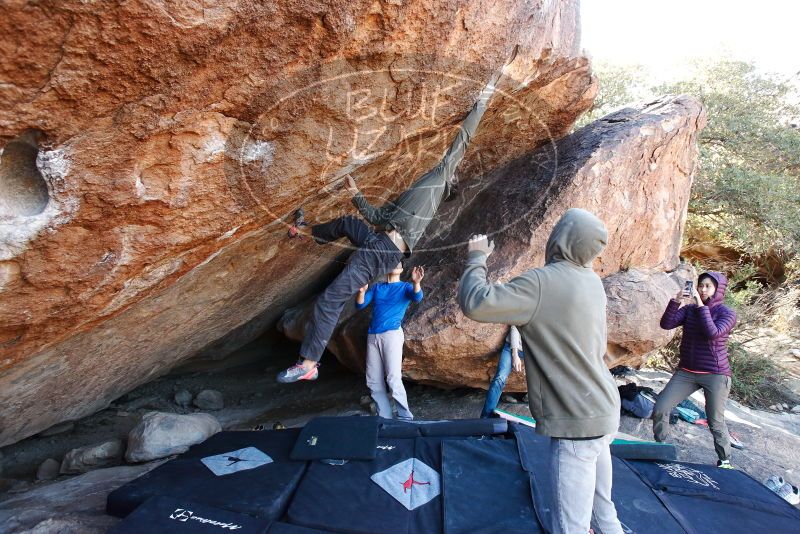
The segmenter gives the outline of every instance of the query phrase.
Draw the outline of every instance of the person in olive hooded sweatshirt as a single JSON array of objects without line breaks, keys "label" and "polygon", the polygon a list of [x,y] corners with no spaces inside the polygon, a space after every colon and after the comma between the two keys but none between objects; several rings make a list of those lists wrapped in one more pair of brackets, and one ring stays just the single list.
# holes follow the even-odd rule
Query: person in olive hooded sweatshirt
[{"label": "person in olive hooded sweatshirt", "polygon": [[612,468],[609,446],[619,426],[620,400],[616,385],[603,359],[607,343],[606,298],[601,280],[591,267],[592,261],[607,245],[607,232],[603,223],[589,211],[570,208],[553,229],[546,246],[546,264],[542,267],[530,270],[504,284],[488,283],[486,262],[494,247],[483,235],[474,236],[469,242],[467,265],[459,284],[458,303],[467,317],[480,322],[516,325],[522,337],[530,410],[537,422],[536,432],[551,437],[551,466],[554,495],[558,496],[553,511],[553,532],[569,534],[586,534],[592,525],[596,532],[620,534],[622,530],[611,496]]}]

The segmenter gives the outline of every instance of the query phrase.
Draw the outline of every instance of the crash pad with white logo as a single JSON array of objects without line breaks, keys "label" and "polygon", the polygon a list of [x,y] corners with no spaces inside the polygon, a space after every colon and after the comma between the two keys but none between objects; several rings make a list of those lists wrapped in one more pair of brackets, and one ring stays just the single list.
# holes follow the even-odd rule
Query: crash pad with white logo
[{"label": "crash pad with white logo", "polygon": [[149,499],[125,519],[109,530],[109,534],[180,534],[184,533],[209,534],[222,534],[234,532],[238,534],[266,534],[270,526],[269,521],[263,520],[189,500],[162,496]]},{"label": "crash pad with white logo", "polygon": [[378,439],[375,459],[371,461],[351,461],[338,466],[312,461],[291,503],[287,515],[289,521],[300,525],[343,532],[365,533],[372,532],[441,532],[441,440],[433,438]]},{"label": "crash pad with white logo", "polygon": [[293,492],[306,469],[306,462],[290,461],[289,454],[299,434],[298,430],[289,429],[277,431],[227,431],[216,434],[203,443],[194,446],[185,453],[112,492],[107,499],[107,511],[112,515],[124,517],[149,498],[156,496],[170,496],[183,498],[273,521],[283,516]]},{"label": "crash pad with white logo", "polygon": [[[613,474],[612,497],[616,507],[618,516],[624,526],[623,531],[644,532],[648,534],[685,534],[686,532],[647,485],[628,467],[625,461],[612,457]],[[550,464],[551,441],[548,437],[536,434],[534,430],[526,426],[517,426],[516,431],[516,440],[522,468],[528,473],[537,516],[541,525],[552,525],[554,498]]]},{"label": "crash pad with white logo", "polygon": [[[686,530],[697,532],[762,532],[794,534],[800,531],[800,511],[741,471],[724,469],[711,465],[670,462],[656,462],[626,461],[627,465],[648,485]],[[613,483],[617,484],[616,471]]]}]

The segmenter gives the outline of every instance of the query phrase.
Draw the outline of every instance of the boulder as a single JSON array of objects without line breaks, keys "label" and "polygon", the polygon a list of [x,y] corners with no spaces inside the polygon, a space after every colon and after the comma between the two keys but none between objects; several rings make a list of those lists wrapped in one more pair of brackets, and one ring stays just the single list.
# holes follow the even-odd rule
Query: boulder
[{"label": "boulder", "polygon": [[0,532],[57,532],[61,534],[70,533],[103,533],[120,521],[104,513],[108,494],[119,487],[158,466],[161,462],[153,462],[147,464],[132,466],[119,466],[95,470],[75,477],[67,477],[51,483],[38,485],[26,492],[16,495],[10,495],[0,503]]},{"label": "boulder", "polygon": [[[443,208],[408,267],[425,265],[424,301],[410,307],[405,320],[404,376],[421,382],[447,386],[486,387],[495,371],[498,353],[507,330],[506,326],[475,323],[462,315],[455,298],[466,255],[466,242],[473,233],[487,233],[497,246],[488,262],[491,281],[505,281],[544,262],[545,245],[553,226],[570,206],[592,211],[604,221],[610,234],[607,248],[594,262],[594,271],[607,280],[606,287],[609,303],[609,366],[627,362],[634,363],[641,355],[666,343],[672,334],[656,327],[667,300],[677,292],[676,280],[688,275],[683,269],[670,276],[666,275],[680,267],[679,253],[692,179],[697,166],[697,137],[707,118],[703,106],[691,96],[661,98],[638,109],[626,108],[588,125],[551,146],[542,147],[495,170],[474,183],[465,204]],[[347,307],[328,349],[350,368],[363,372],[369,313],[354,313],[352,304]],[[287,311],[278,325],[287,336],[300,340],[312,301]],[[512,372],[506,384],[506,392],[526,391],[525,378]],[[630,317],[619,316],[635,302],[638,307]]]},{"label": "boulder", "polygon": [[156,412],[150,412],[144,415],[140,423],[129,432],[128,439],[128,446],[125,457],[128,462],[144,462],[186,452],[191,445],[203,442],[209,437],[222,430],[220,424],[212,415],[203,413],[185,415]]},{"label": "boulder", "polygon": [[0,48],[11,51],[0,62],[0,294],[0,447],[65,420],[79,418],[106,407],[117,396],[164,373],[198,352],[217,359],[259,335],[289,306],[314,295],[336,271],[333,261],[348,252],[339,248],[309,249],[307,243],[287,243],[285,219],[302,202],[315,220],[353,209],[341,184],[343,173],[352,172],[371,199],[398,192],[436,163],[487,78],[519,44],[519,52],[459,171],[464,182],[567,133],[578,116],[591,106],[598,87],[580,47],[577,0],[458,2],[452,0],[291,2],[175,2],[135,0],[121,3],[66,0],[48,3],[13,2],[4,6],[0,24]]},{"label": "boulder", "polygon": [[193,402],[196,407],[206,410],[221,410],[224,406],[224,400],[222,395],[219,391],[213,390],[204,390],[198,393]]},{"label": "boulder", "polygon": [[676,330],[665,330],[660,327],[660,320],[668,302],[682,289],[686,280],[696,280],[697,275],[695,269],[689,264],[683,263],[672,273],[642,271],[638,269],[631,269],[614,274],[602,279],[608,300],[607,310],[608,326],[608,341],[606,359],[609,368],[622,365],[638,368],[644,363],[643,356],[667,344],[674,336]]},{"label": "boulder", "polygon": [[36,480],[41,481],[52,480],[58,477],[61,463],[51,457],[42,462],[38,468],[36,474]]},{"label": "boulder", "polygon": [[192,394],[186,390],[181,390],[176,392],[174,396],[174,402],[179,406],[184,408],[188,407],[191,403],[193,398]]},{"label": "boulder", "polygon": [[60,470],[60,474],[81,474],[95,469],[114,466],[121,463],[124,450],[123,442],[117,438],[106,442],[78,448],[70,451],[66,454],[61,464]]}]

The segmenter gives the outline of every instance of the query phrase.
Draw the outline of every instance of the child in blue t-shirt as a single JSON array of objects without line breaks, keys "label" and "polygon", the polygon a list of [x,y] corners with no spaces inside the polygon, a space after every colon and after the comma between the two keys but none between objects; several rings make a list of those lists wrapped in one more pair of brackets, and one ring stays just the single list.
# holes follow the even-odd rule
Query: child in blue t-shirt
[{"label": "child in blue t-shirt", "polygon": [[386,282],[360,288],[356,298],[356,307],[360,310],[366,308],[372,301],[373,305],[372,318],[368,332],[366,370],[367,385],[376,404],[379,416],[390,419],[393,415],[387,384],[397,408],[398,419],[412,420],[413,416],[408,407],[407,395],[402,382],[402,353],[404,338],[401,322],[408,306],[411,302],[419,302],[424,298],[420,283],[424,276],[424,268],[419,266],[413,268],[411,278],[413,283],[401,282],[400,277],[404,270],[401,262],[387,276]]}]

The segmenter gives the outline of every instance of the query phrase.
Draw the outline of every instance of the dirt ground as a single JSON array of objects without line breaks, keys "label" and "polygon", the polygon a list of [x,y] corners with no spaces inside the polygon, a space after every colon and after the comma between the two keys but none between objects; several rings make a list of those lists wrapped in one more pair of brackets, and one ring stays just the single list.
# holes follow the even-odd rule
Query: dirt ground
[{"label": "dirt ground", "polygon": [[[260,341],[243,348],[241,352],[258,355],[263,352],[268,363],[262,361],[220,371],[165,376],[144,385],[122,396],[106,409],[74,422],[74,427],[52,436],[35,436],[1,449],[3,466],[0,492],[19,491],[33,483],[36,470],[45,459],[52,458],[60,461],[68,450],[117,438],[125,439],[144,413],[155,411],[178,413],[191,413],[204,411],[194,407],[182,408],[174,402],[175,392],[185,389],[194,395],[205,389],[214,389],[223,394],[225,408],[211,412],[221,423],[224,429],[249,429],[260,423],[269,428],[278,421],[288,426],[299,425],[313,416],[325,413],[368,413],[369,405],[360,401],[369,393],[363,376],[353,374],[337,363],[334,357],[327,354],[320,369],[320,380],[289,385],[275,383],[275,374],[292,362],[291,354],[296,354],[296,346],[290,342],[280,343]],[[410,403],[417,419],[473,418],[479,416],[483,401],[483,391],[467,389],[445,390],[408,382],[407,389]]]}]

